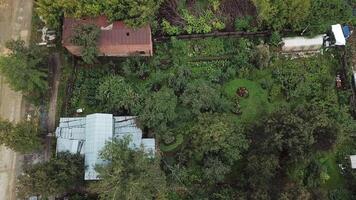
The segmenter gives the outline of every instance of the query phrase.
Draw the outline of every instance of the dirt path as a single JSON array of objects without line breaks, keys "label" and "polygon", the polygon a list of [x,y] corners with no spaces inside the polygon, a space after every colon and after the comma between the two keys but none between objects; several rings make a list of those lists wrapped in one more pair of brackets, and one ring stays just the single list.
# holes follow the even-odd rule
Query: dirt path
[{"label": "dirt path", "polygon": [[51,148],[51,139],[55,130],[55,126],[57,110],[57,104],[58,94],[60,79],[61,66],[59,53],[54,53],[54,54],[50,56],[49,61],[51,78],[52,82],[50,83],[51,93],[50,98],[48,115],[47,122],[47,132],[49,133],[47,137],[46,136],[45,153],[45,160],[49,160],[50,156]]},{"label": "dirt path", "polygon": [[[32,13],[32,8],[33,4],[32,0],[5,0],[5,6],[0,6],[0,53],[2,53],[4,49],[4,44],[7,40],[20,38],[28,42],[29,42]],[[20,163],[22,160],[22,156],[0,145],[0,200],[15,200],[16,196],[15,191],[16,175],[21,171],[20,167]],[[16,122],[20,121],[23,117],[25,113],[25,105],[21,93],[12,91],[6,83],[5,79],[0,75],[0,117],[6,119]]]}]

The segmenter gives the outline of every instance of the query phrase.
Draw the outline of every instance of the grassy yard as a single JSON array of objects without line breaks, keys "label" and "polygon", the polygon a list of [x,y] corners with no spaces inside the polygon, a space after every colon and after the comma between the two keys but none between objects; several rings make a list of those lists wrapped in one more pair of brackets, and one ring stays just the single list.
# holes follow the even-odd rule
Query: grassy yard
[{"label": "grassy yard", "polygon": [[229,97],[234,97],[235,94],[236,96],[236,90],[240,87],[246,87],[249,92],[249,96],[246,98],[241,98],[240,103],[242,114],[240,118],[240,120],[244,122],[248,122],[252,121],[261,114],[265,111],[267,111],[269,107],[269,104],[267,98],[267,91],[263,90],[259,84],[250,80],[242,79],[235,79],[225,84],[224,89],[226,93]]},{"label": "grassy yard", "polygon": [[323,187],[329,190],[337,189],[340,188],[344,188],[345,181],[343,176],[341,175],[340,170],[336,161],[336,157],[335,152],[329,152],[331,153],[323,154],[319,159],[320,163],[327,169],[327,172],[330,177],[330,179],[326,181],[323,185]]}]

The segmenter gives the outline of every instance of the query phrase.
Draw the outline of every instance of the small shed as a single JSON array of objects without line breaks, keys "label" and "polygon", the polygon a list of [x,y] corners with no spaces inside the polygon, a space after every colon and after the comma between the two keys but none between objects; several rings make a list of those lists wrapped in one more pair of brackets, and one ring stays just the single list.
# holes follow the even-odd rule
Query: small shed
[{"label": "small shed", "polygon": [[76,18],[65,17],[64,21],[63,26],[62,44],[68,51],[77,56],[81,56],[81,47],[75,45],[71,42],[74,32],[75,28],[83,24],[93,24],[102,30],[101,31],[98,43],[99,56],[114,56],[118,57],[137,56],[153,56],[153,48],[151,30],[150,26],[148,25],[140,28],[134,29],[127,26],[121,21],[109,22],[106,16],[99,16],[101,17],[92,18],[74,19]]},{"label": "small shed", "polygon": [[352,169],[356,169],[356,155],[351,155],[350,157],[351,163],[351,167]]}]

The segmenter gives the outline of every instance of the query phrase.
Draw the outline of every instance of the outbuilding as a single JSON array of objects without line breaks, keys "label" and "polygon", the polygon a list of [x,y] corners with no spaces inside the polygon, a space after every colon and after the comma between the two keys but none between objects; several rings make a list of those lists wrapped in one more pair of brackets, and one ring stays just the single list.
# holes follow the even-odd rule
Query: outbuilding
[{"label": "outbuilding", "polygon": [[57,144],[57,153],[62,152],[69,152],[73,154],[79,153],[84,155],[85,167],[85,175],[84,180],[98,180],[99,178],[95,168],[96,165],[104,164],[106,162],[100,158],[99,154],[107,142],[114,138],[122,139],[123,138],[129,137],[131,140],[129,144],[129,148],[134,149],[143,148],[149,157],[154,156],[155,152],[155,138],[142,138],[143,133],[141,129],[136,126],[136,116],[114,116],[110,114],[95,113],[84,117],[60,118],[59,126],[56,130]]},{"label": "outbuilding", "polygon": [[98,44],[99,56],[114,56],[118,57],[137,56],[153,56],[153,48],[151,30],[150,26],[148,25],[140,28],[134,29],[127,26],[121,21],[109,22],[106,16],[99,16],[101,17],[92,18],[74,19],[76,18],[65,17],[63,25],[62,44],[68,51],[77,56],[81,56],[81,47],[73,44],[72,40],[75,28],[83,24],[93,24],[97,26],[101,30],[99,39]]}]

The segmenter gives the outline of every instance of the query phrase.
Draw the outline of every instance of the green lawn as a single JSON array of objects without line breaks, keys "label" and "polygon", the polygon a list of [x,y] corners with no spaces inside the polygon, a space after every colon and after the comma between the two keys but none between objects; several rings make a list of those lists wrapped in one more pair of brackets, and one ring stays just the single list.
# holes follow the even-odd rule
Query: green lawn
[{"label": "green lawn", "polygon": [[249,97],[247,98],[241,98],[240,103],[242,114],[238,119],[244,122],[250,122],[256,119],[259,115],[265,111],[268,111],[270,105],[269,104],[267,98],[267,91],[263,90],[259,84],[255,82],[249,80],[243,79],[235,79],[225,84],[224,89],[227,94],[230,98],[237,94],[236,93],[237,88],[242,87],[246,87],[249,92]]},{"label": "green lawn", "polygon": [[336,158],[335,153],[331,152],[330,153],[324,154],[319,158],[320,163],[324,166],[326,167],[328,175],[330,176],[330,179],[323,184],[323,187],[329,190],[337,189],[339,188],[343,188],[345,183],[344,184],[344,179],[342,175],[340,174],[340,170],[336,161]]}]

